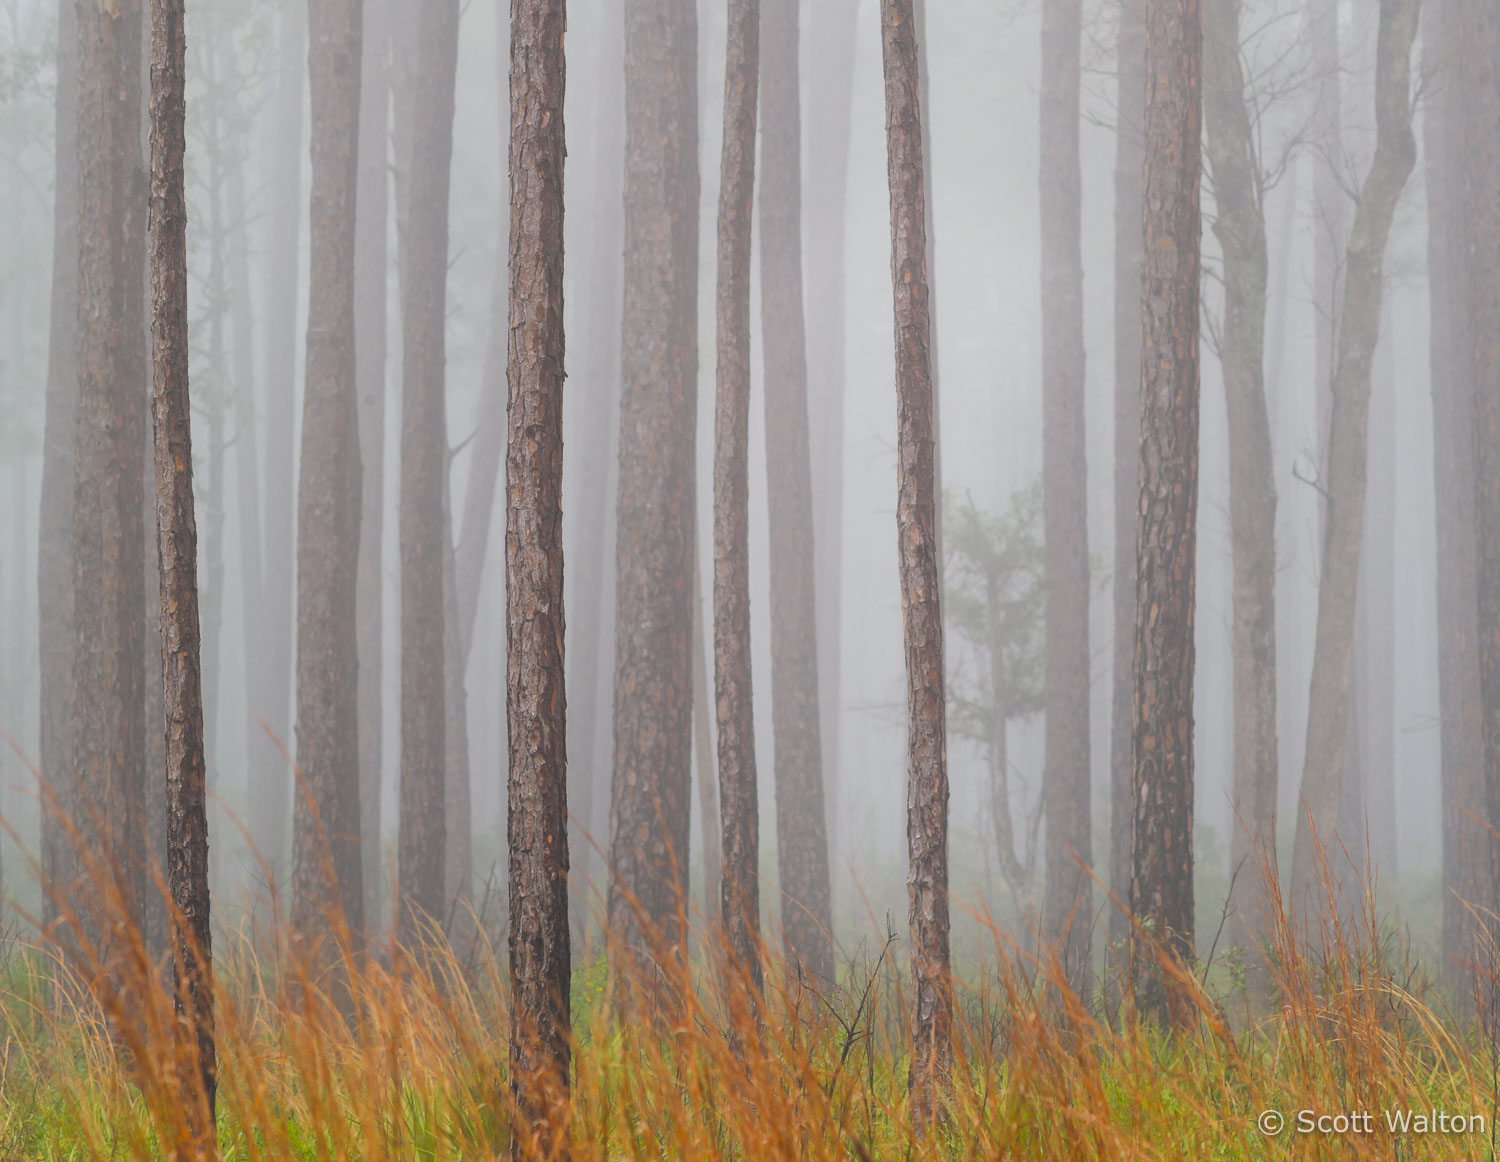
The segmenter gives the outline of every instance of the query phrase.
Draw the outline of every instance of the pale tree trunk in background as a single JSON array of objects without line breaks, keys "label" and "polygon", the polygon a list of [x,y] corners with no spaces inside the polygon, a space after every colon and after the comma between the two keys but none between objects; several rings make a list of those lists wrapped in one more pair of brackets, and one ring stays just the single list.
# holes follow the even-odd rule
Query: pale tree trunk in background
[{"label": "pale tree trunk in background", "polygon": [[[154,439],[155,524],[160,577],[161,649],[156,680],[164,693],[164,717],[149,728],[164,731],[167,858],[166,881],[175,917],[171,938],[175,1011],[182,1030],[177,1050],[187,1070],[178,1080],[188,1140],[177,1145],[178,1159],[209,1159],[217,1155],[214,1113],[217,1070],[214,1038],[205,753],[189,383],[187,217],[183,170],[186,142],[184,0],[150,0],[150,196],[149,237]],[[218,184],[212,180],[210,194],[217,210]],[[221,234],[211,239],[217,256],[222,250]]]},{"label": "pale tree trunk in background", "polygon": [[710,919],[720,913],[720,897],[723,863],[720,804],[715,745],[713,735],[714,705],[709,692],[707,633],[704,626],[704,594],[698,556],[695,551],[694,560],[693,687],[694,693],[694,766],[699,796],[699,816],[703,855],[704,915]]},{"label": "pale tree trunk in background", "polygon": [[[569,1008],[570,970],[562,512],[564,351],[564,0],[512,0],[510,70],[510,261],[506,497],[506,580],[510,930],[509,957],[513,994],[510,1046],[510,1091],[519,1131],[512,1136],[512,1158],[534,1158],[540,1144],[557,1141],[558,1106],[567,1100],[570,1055]],[[548,1156],[567,1159],[565,1129],[559,1146],[548,1149]]]},{"label": "pale tree trunk in background", "polygon": [[923,136],[917,43],[911,0],[881,0],[881,20],[890,199],[898,416],[898,489],[897,526],[902,597],[908,722],[908,795],[907,810],[909,926],[912,949],[912,1048],[910,1084],[918,1125],[927,1124],[936,1116],[940,1091],[952,1065],[948,874],[948,777],[946,765],[944,669],[937,534],[937,480],[930,348],[932,340],[928,286]]},{"label": "pale tree trunk in background", "polygon": [[1467,290],[1464,284],[1462,176],[1459,168],[1463,90],[1455,69],[1445,62],[1458,61],[1465,25],[1456,0],[1441,0],[1428,8],[1424,29],[1424,75],[1434,78],[1424,117],[1431,299],[1431,366],[1434,449],[1443,869],[1443,979],[1451,1001],[1463,1015],[1473,1015],[1478,911],[1493,906],[1488,867],[1489,836],[1482,821],[1488,818],[1480,722],[1476,566],[1474,452],[1470,438],[1473,395],[1469,353]]},{"label": "pale tree trunk in background", "polygon": [[358,629],[359,685],[358,708],[362,879],[366,922],[372,932],[378,928],[383,885],[381,797],[383,765],[383,550],[385,407],[387,364],[389,53],[386,0],[365,0],[360,122],[358,196],[359,214],[356,226],[356,367],[362,475],[361,525],[356,600]]},{"label": "pale tree trunk in background", "polygon": [[[133,919],[140,924],[146,883],[143,838],[161,833],[143,817],[146,791],[144,580],[146,575],[142,452],[147,446],[147,370],[145,301],[146,211],[142,149],[142,10],[138,0],[121,0],[111,9],[87,4],[78,6],[78,118],[77,157],[78,259],[76,357],[78,392],[76,420],[73,577],[75,604],[72,677],[74,793],[70,807],[82,831],[98,838],[89,850],[111,867]],[[65,845],[59,864],[61,885],[68,887],[80,870],[78,855]],[[86,924],[91,899],[78,894],[73,900]],[[106,942],[99,951],[106,959],[122,951]]]},{"label": "pale tree trunk in background", "polygon": [[[1351,661],[1365,510],[1368,426],[1372,362],[1379,331],[1384,278],[1384,256],[1395,207],[1416,159],[1411,125],[1411,47],[1416,32],[1418,0],[1381,0],[1376,86],[1377,139],[1373,162],[1360,192],[1348,244],[1328,456],[1326,520],[1307,740],[1289,897],[1291,909],[1303,924],[1322,911],[1323,892],[1317,843],[1334,855],[1349,726]],[[1344,836],[1346,844],[1363,838]]]},{"label": "pale tree trunk in background", "polygon": [[[72,808],[73,508],[78,379],[76,345],[79,274],[78,144],[77,7],[75,0],[59,0],[55,130],[54,225],[38,557],[38,626],[40,673],[40,765],[46,788],[54,798],[43,802],[40,817],[40,856],[43,887],[57,885],[65,840],[53,808]],[[56,901],[44,890],[41,916],[45,926],[56,920]]]},{"label": "pale tree trunk in background", "polygon": [[1109,933],[1112,944],[1126,940],[1129,932],[1128,900],[1131,869],[1133,730],[1133,642],[1136,608],[1135,567],[1140,435],[1142,218],[1143,214],[1143,122],[1146,87],[1144,74],[1145,40],[1144,0],[1122,0],[1117,44],[1116,159],[1114,178],[1115,253],[1114,258],[1114,539],[1111,756],[1110,890],[1116,902],[1110,911]]},{"label": "pale tree trunk in background", "polygon": [[819,703],[816,564],[809,422],[809,397],[803,291],[799,0],[764,0],[764,52],[760,54],[760,99],[764,108],[760,189],[762,335],[763,339],[766,464],[768,488],[774,757],[781,906],[786,955],[820,984],[834,982],[831,900]]},{"label": "pale tree trunk in background", "polygon": [[1172,989],[1157,957],[1190,963],[1194,955],[1194,885],[1193,881],[1195,604],[1199,455],[1201,218],[1202,33],[1198,0],[1146,0],[1146,102],[1143,115],[1144,177],[1141,409],[1133,682],[1134,720],[1132,793],[1133,827],[1130,909],[1142,937],[1131,955],[1137,1007],[1142,1015],[1173,1027],[1187,1020],[1191,1006]]},{"label": "pale tree trunk in background", "polygon": [[308,53],[312,118],[311,255],[306,377],[299,490],[297,574],[297,753],[299,784],[294,813],[293,931],[305,942],[315,967],[323,967],[335,951],[327,942],[330,920],[347,925],[350,938],[358,942],[364,929],[359,837],[356,589],[361,488],[354,344],[354,271],[361,38],[361,0],[310,0]]},{"label": "pale tree trunk in background", "polygon": [[760,0],[731,0],[728,17],[723,139],[717,233],[716,331],[717,351],[713,478],[713,632],[718,758],[724,859],[720,910],[732,970],[741,975],[755,998],[761,994],[759,863],[759,815],[752,687],[748,509],[750,366],[750,279],[761,29]]},{"label": "pale tree trunk in background", "polygon": [[[1312,63],[1315,81],[1312,135],[1315,165],[1314,190],[1314,240],[1315,381],[1317,429],[1317,458],[1315,466],[1320,481],[1327,475],[1332,394],[1337,348],[1341,278],[1340,255],[1346,239],[1345,194],[1341,184],[1342,156],[1342,78],[1338,10],[1339,0],[1309,0],[1307,24],[1312,45]],[[1327,523],[1326,502],[1320,502],[1320,534]]]},{"label": "pale tree trunk in background", "polygon": [[697,18],[694,0],[625,0],[626,110],[624,293],[617,536],[614,725],[615,746],[611,798],[609,921],[615,935],[640,952],[654,944],[667,956],[684,955],[690,809],[692,557],[695,541],[695,454],[697,363],[698,196]]},{"label": "pale tree trunk in background", "polygon": [[448,459],[445,389],[445,357],[450,182],[459,19],[459,0],[423,0],[418,21],[416,85],[412,95],[412,144],[406,212],[405,275],[402,288],[403,374],[400,492],[401,626],[401,741],[397,937],[405,945],[419,944],[426,925],[442,922],[445,910],[447,729],[445,712],[444,573],[449,547],[445,500]]},{"label": "pale tree trunk in background", "polygon": [[1040,162],[1043,466],[1046,588],[1045,703],[1046,756],[1042,790],[1046,830],[1046,859],[1043,933],[1057,947],[1064,973],[1080,996],[1087,996],[1092,908],[1091,866],[1089,584],[1082,245],[1082,182],[1079,156],[1082,0],[1047,0],[1043,7]]},{"label": "pale tree trunk in background", "polygon": [[830,871],[838,866],[840,797],[839,762],[840,749],[844,418],[847,291],[846,230],[850,134],[858,8],[857,0],[819,0],[807,6],[806,25],[811,68],[807,98],[807,173],[804,186],[807,229],[804,233],[809,407],[816,566],[819,694],[826,826]]},{"label": "pale tree trunk in background", "polygon": [[444,847],[443,895],[449,939],[454,946],[467,950],[475,933],[470,908],[473,869],[472,844],[472,793],[465,668],[468,648],[473,642],[461,640],[455,547],[452,542],[451,477],[445,473],[443,485],[443,619],[445,690],[444,705],[446,770],[443,793],[445,826]]},{"label": "pale tree trunk in background", "polygon": [[1396,501],[1397,443],[1395,416],[1397,383],[1394,304],[1387,299],[1383,322],[1384,341],[1377,351],[1373,374],[1370,425],[1371,476],[1366,515],[1366,538],[1361,589],[1364,598],[1365,678],[1365,728],[1366,824],[1368,828],[1370,873],[1378,881],[1383,900],[1390,901],[1399,881],[1396,826],[1395,779],[1396,708],[1395,681],[1396,567]]},{"label": "pale tree trunk in background", "polygon": [[[1455,61],[1459,82],[1454,150],[1460,160],[1465,267],[1461,275],[1468,318],[1466,361],[1473,393],[1472,424],[1478,638],[1482,753],[1489,822],[1500,820],[1500,141],[1496,141],[1494,115],[1500,104],[1500,11],[1492,5],[1464,5]],[[1487,837],[1489,900],[1500,891],[1500,844]],[[1485,970],[1493,971],[1495,952],[1492,944],[1486,951]]]},{"label": "pale tree trunk in background", "polygon": [[273,107],[271,178],[272,207],[268,220],[264,322],[265,328],[263,419],[266,436],[264,473],[262,619],[254,629],[257,651],[264,649],[264,690],[252,689],[251,797],[253,841],[275,876],[287,873],[287,820],[294,793],[292,772],[282,753],[297,750],[290,728],[292,649],[295,624],[296,499],[293,492],[297,460],[294,439],[297,323],[302,212],[303,102],[306,65],[306,11],[302,0],[291,0],[281,13],[276,52],[277,83]]},{"label": "pale tree trunk in background", "polygon": [[1269,265],[1259,150],[1241,58],[1241,0],[1204,0],[1204,77],[1207,153],[1217,215],[1212,227],[1222,249],[1224,298],[1220,347],[1228,417],[1233,601],[1232,669],[1234,746],[1230,873],[1233,878],[1228,935],[1230,946],[1242,948],[1251,1004],[1259,1012],[1269,1000],[1269,979],[1264,954],[1270,903],[1263,890],[1267,871],[1274,877],[1276,866],[1276,815],[1278,786],[1275,587],[1277,497],[1264,371]]}]

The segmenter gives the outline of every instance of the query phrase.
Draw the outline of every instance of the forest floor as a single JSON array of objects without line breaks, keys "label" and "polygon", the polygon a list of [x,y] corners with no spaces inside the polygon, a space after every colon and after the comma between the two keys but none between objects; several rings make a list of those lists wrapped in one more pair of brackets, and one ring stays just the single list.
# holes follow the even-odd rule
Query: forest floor
[{"label": "forest floor", "polygon": [[[589,955],[574,976],[572,1100],[554,1111],[554,1129],[577,1159],[1047,1159],[1494,1158],[1500,1100],[1500,1043],[1452,1017],[1368,905],[1333,926],[1327,944],[1310,951],[1279,923],[1267,997],[1252,1005],[1237,957],[1221,955],[1207,985],[1191,970],[1176,971],[1182,1018],[1170,1036],[1121,1008],[1119,980],[1097,970],[1085,1005],[1045,958],[1039,962],[991,928],[993,954],[960,969],[955,991],[955,1062],[945,1088],[943,1117],[925,1130],[915,1125],[908,1093],[906,970],[896,938],[842,965],[839,982],[817,991],[772,959],[761,1020],[702,959],[661,973],[652,1017],[619,1021],[606,956]],[[507,1002],[502,961],[483,940],[461,955],[442,940],[394,968],[373,956],[336,965],[321,989],[284,939],[246,926],[216,937],[219,1157],[250,1162],[498,1159],[509,1156]],[[175,1063],[189,1060],[166,986],[137,938],[108,973],[65,966],[55,954],[12,939],[0,955],[0,1160],[157,1159],[184,1128]]]}]

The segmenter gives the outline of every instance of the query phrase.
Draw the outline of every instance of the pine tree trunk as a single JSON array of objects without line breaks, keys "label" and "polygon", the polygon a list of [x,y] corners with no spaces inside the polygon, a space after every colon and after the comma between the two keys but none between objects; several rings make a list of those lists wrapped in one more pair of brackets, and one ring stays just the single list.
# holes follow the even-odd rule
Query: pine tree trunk
[{"label": "pine tree trunk", "polygon": [[1373,162],[1359,195],[1348,244],[1337,363],[1334,377],[1326,489],[1326,521],[1306,750],[1293,860],[1290,900],[1292,910],[1303,922],[1321,913],[1324,896],[1318,847],[1331,855],[1339,849],[1336,834],[1349,728],[1350,688],[1358,578],[1362,548],[1367,470],[1367,438],[1372,362],[1379,331],[1384,280],[1384,254],[1396,205],[1415,162],[1415,143],[1411,128],[1411,49],[1417,22],[1418,0],[1381,0],[1376,86],[1377,139]]},{"label": "pine tree trunk", "polygon": [[1268,298],[1269,262],[1257,143],[1241,59],[1241,0],[1204,0],[1204,23],[1206,144],[1217,215],[1213,228],[1223,254],[1224,303],[1220,347],[1229,425],[1230,513],[1233,583],[1232,665],[1234,750],[1230,869],[1233,876],[1229,944],[1242,949],[1252,1003],[1260,1010],[1269,999],[1269,982],[1263,948],[1269,937],[1264,920],[1273,911],[1263,892],[1266,874],[1275,875],[1278,768],[1276,704],[1276,490],[1264,371],[1265,325]]},{"label": "pine tree trunk", "polygon": [[652,947],[668,958],[685,954],[691,751],[691,560],[695,539],[695,475],[698,210],[697,20],[694,0],[625,0],[626,54],[626,114],[624,292],[617,539],[614,711],[615,754],[611,798],[609,922],[614,935],[639,952]]},{"label": "pine tree trunk", "polygon": [[1110,891],[1119,905],[1110,909],[1110,942],[1124,942],[1129,932],[1128,900],[1131,869],[1133,735],[1133,646],[1136,611],[1136,531],[1139,484],[1140,399],[1142,325],[1143,118],[1146,87],[1144,71],[1145,35],[1144,0],[1124,0],[1121,6],[1117,48],[1117,150],[1114,180],[1115,245],[1114,266],[1114,534],[1111,758]]},{"label": "pine tree trunk", "polygon": [[311,266],[298,522],[297,729],[299,785],[294,819],[293,930],[304,940],[314,968],[322,968],[335,950],[322,939],[343,924],[354,942],[363,934],[363,896],[359,845],[356,591],[361,489],[354,340],[355,229],[361,52],[361,0],[309,0],[309,66],[312,126]]},{"label": "pine tree trunk", "polygon": [[1186,1017],[1157,963],[1158,956],[1189,962],[1193,955],[1193,695],[1199,424],[1199,344],[1201,217],[1202,34],[1198,0],[1147,0],[1143,264],[1141,410],[1134,655],[1133,840],[1130,906],[1144,938],[1134,953],[1135,998],[1141,1014],[1172,1025]]},{"label": "pine tree trunk", "polygon": [[931,366],[923,139],[917,42],[911,0],[882,0],[881,17],[890,197],[898,414],[898,489],[897,522],[907,683],[908,739],[908,794],[907,813],[909,923],[912,948],[912,1051],[910,1084],[917,1123],[926,1124],[936,1115],[939,1088],[944,1084],[952,1063],[948,877],[948,778],[946,769],[943,634],[939,596],[935,445]]},{"label": "pine tree trunk", "polygon": [[823,778],[817,618],[816,555],[811,467],[808,373],[803,297],[799,0],[765,0],[760,96],[764,111],[760,189],[762,325],[765,378],[765,427],[770,536],[772,695],[778,850],[785,950],[789,961],[800,964],[815,982],[834,982],[830,873]]},{"label": "pine tree trunk", "polygon": [[398,861],[399,889],[398,940],[415,947],[426,925],[443,921],[445,906],[445,793],[446,751],[444,615],[444,569],[449,545],[445,500],[448,449],[445,395],[445,342],[449,198],[459,17],[458,0],[423,0],[419,18],[416,85],[413,94],[413,132],[406,221],[406,267],[402,292],[403,366],[400,495],[401,585],[401,756]]},{"label": "pine tree trunk", "polygon": [[731,0],[728,16],[724,119],[717,249],[717,364],[714,436],[713,634],[718,757],[724,865],[721,892],[721,913],[733,969],[742,975],[756,997],[761,993],[759,869],[759,815],[752,687],[748,538],[748,435],[750,392],[750,277],[761,28],[760,0]]},{"label": "pine tree trunk", "polygon": [[702,842],[704,881],[704,916],[710,918],[721,913],[723,858],[720,800],[713,734],[714,704],[710,698],[707,636],[704,626],[704,596],[698,556],[694,554],[694,570],[693,681],[694,685],[694,765],[699,794],[700,830]]},{"label": "pine tree trunk", "polygon": [[188,281],[184,163],[186,130],[184,0],[150,0],[150,286],[157,550],[160,564],[161,682],[164,698],[167,860],[166,879],[175,919],[171,940],[176,1012],[187,1042],[177,1048],[185,1067],[180,1096],[187,1132],[176,1148],[176,1158],[195,1161],[216,1156],[214,1112],[216,1084],[206,801],[206,769],[189,384]]},{"label": "pine tree trunk", "polygon": [[[554,1140],[558,1104],[566,1099],[569,1080],[570,934],[569,930],[562,520],[564,345],[564,0],[511,0],[510,254],[506,548],[509,799],[510,966],[513,992],[510,1061],[511,1095],[517,1112],[511,1157],[530,1158],[539,1143]],[[549,1157],[567,1158],[566,1145],[548,1150]]]},{"label": "pine tree trunk", "polygon": [[1043,6],[1040,155],[1043,463],[1046,591],[1045,702],[1046,758],[1042,785],[1046,828],[1046,876],[1043,918],[1044,935],[1057,945],[1063,969],[1079,995],[1088,996],[1089,946],[1093,922],[1091,866],[1089,580],[1082,246],[1082,203],[1080,151],[1081,0],[1048,0]]}]

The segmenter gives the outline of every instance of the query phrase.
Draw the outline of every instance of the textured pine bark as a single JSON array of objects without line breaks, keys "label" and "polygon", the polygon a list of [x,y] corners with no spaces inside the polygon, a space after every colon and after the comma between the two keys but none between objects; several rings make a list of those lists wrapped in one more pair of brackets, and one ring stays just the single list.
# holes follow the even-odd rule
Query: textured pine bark
[{"label": "textured pine bark", "polygon": [[1423,33],[1425,75],[1434,78],[1423,121],[1428,217],[1436,546],[1444,904],[1443,911],[1443,977],[1449,995],[1464,1014],[1473,1015],[1476,999],[1474,971],[1482,910],[1494,906],[1488,866],[1489,835],[1480,821],[1488,817],[1481,722],[1477,616],[1474,451],[1470,437],[1474,399],[1469,354],[1467,291],[1464,282],[1462,170],[1458,168],[1463,92],[1457,73],[1440,62],[1460,60],[1465,29],[1459,0],[1441,0],[1428,8]]},{"label": "textured pine bark", "polygon": [[[78,285],[78,35],[77,6],[74,0],[58,0],[58,31],[54,145],[55,163],[53,257],[42,466],[38,567],[39,718],[40,768],[52,799],[41,811],[40,859],[44,887],[57,885],[66,839],[54,808],[69,809],[72,802],[72,720],[74,452],[78,410],[76,348]],[[56,919],[56,900],[44,890],[42,908],[46,927]]]},{"label": "textured pine bark", "polygon": [[1222,248],[1224,297],[1220,352],[1226,395],[1229,432],[1230,516],[1233,578],[1233,636],[1234,746],[1231,872],[1234,877],[1228,933],[1230,945],[1242,948],[1252,1003],[1261,1008],[1268,1002],[1270,982],[1263,949],[1269,938],[1264,918],[1272,913],[1262,888],[1266,869],[1275,875],[1278,768],[1276,701],[1276,490],[1264,372],[1264,356],[1269,264],[1258,150],[1241,59],[1241,0],[1204,0],[1204,64],[1206,143],[1217,216],[1212,226]]},{"label": "textured pine bark", "polygon": [[1089,718],[1090,714],[1089,581],[1082,246],[1082,205],[1080,149],[1081,0],[1047,0],[1043,7],[1040,150],[1043,462],[1046,596],[1045,699],[1046,756],[1042,787],[1046,832],[1046,875],[1043,917],[1044,935],[1056,944],[1064,971],[1080,995],[1088,995],[1089,949],[1093,922]]},{"label": "textured pine bark", "polygon": [[362,0],[310,0],[308,53],[312,124],[311,263],[298,521],[297,590],[297,752],[299,783],[294,815],[293,926],[317,968],[330,963],[336,952],[327,938],[344,926],[356,942],[364,928],[359,835],[356,587],[361,493],[354,339],[354,274]]},{"label": "textured pine bark", "polygon": [[150,0],[150,200],[149,229],[156,533],[160,575],[160,679],[164,703],[167,864],[166,879],[172,907],[171,942],[176,1012],[184,1042],[178,1049],[192,1070],[179,1080],[188,1139],[177,1144],[176,1157],[185,1161],[215,1157],[214,1109],[217,1071],[214,1036],[204,729],[189,378],[187,223],[184,182],[186,130],[184,0]]},{"label": "textured pine bark", "polygon": [[550,1113],[567,1094],[569,1075],[570,932],[569,928],[562,518],[564,347],[564,0],[511,0],[510,255],[506,549],[510,929],[509,954],[513,994],[510,1063],[511,1092],[519,1131],[513,1138],[512,1157],[567,1157],[566,1130],[557,1135]]},{"label": "textured pine bark", "polygon": [[[145,699],[143,451],[148,447],[145,288],[146,185],[142,147],[142,10],[139,0],[121,0],[112,6],[78,5],[78,118],[77,157],[78,259],[76,355],[78,387],[74,457],[73,794],[69,807],[83,832],[98,835],[91,849],[111,867],[135,923],[142,922],[145,893]],[[67,844],[59,862],[59,882],[67,887],[79,873],[79,855]],[[105,943],[100,952],[107,959],[122,950]],[[87,900],[75,897],[73,906],[85,909]]]},{"label": "textured pine bark", "polygon": [[1134,641],[1133,851],[1130,903],[1143,940],[1132,956],[1138,1011],[1165,1024],[1183,1016],[1155,959],[1164,956],[1187,962],[1193,957],[1193,736],[1194,616],[1199,417],[1200,210],[1202,86],[1202,40],[1199,0],[1147,0],[1144,215],[1141,410],[1137,552],[1137,612]]},{"label": "textured pine bark", "polygon": [[1376,148],[1370,170],[1360,190],[1346,252],[1345,275],[1325,481],[1326,516],[1307,739],[1289,897],[1291,910],[1304,923],[1321,914],[1325,900],[1319,846],[1331,855],[1338,849],[1337,828],[1349,730],[1351,665],[1365,509],[1368,425],[1372,361],[1379,333],[1384,282],[1384,255],[1396,205],[1416,160],[1416,147],[1411,128],[1411,51],[1417,24],[1419,0],[1381,0],[1376,80]]},{"label": "textured pine bark", "polygon": [[762,249],[761,308],[765,382],[765,425],[770,539],[772,690],[778,851],[785,952],[816,982],[834,981],[830,872],[824,792],[819,676],[814,500],[812,490],[807,349],[803,291],[799,0],[765,0],[760,95],[763,112],[760,218]]},{"label": "textured pine bark", "polygon": [[625,0],[626,112],[624,292],[617,535],[614,718],[615,749],[611,796],[609,924],[614,936],[636,951],[672,958],[685,954],[690,794],[691,712],[691,557],[695,540],[695,473],[698,214],[697,23],[694,0]]},{"label": "textured pine bark", "polygon": [[948,820],[943,643],[936,524],[936,479],[923,151],[918,52],[911,0],[881,0],[881,18],[890,197],[898,418],[898,483],[897,528],[902,597],[908,716],[908,795],[907,812],[909,925],[912,950],[912,1057],[910,1086],[919,1124],[936,1117],[938,1092],[952,1065],[947,826]]},{"label": "textured pine bark", "polygon": [[389,59],[390,43],[387,28],[387,0],[365,0],[356,232],[356,362],[359,434],[362,468],[361,528],[356,597],[359,669],[358,711],[362,877],[367,925],[376,926],[385,870],[382,865],[381,779],[383,763],[383,559],[387,345]]},{"label": "textured pine bark", "polygon": [[419,943],[424,927],[442,922],[445,910],[445,793],[446,751],[444,613],[444,568],[448,547],[445,489],[448,450],[445,396],[445,343],[449,200],[459,16],[459,0],[424,0],[418,19],[417,67],[413,101],[413,127],[406,224],[405,276],[402,289],[403,369],[400,494],[401,602],[401,750],[398,867],[399,888],[398,939],[411,946]]},{"label": "textured pine bark", "polygon": [[714,434],[713,611],[714,664],[723,855],[721,913],[733,969],[742,974],[757,997],[761,993],[758,800],[752,689],[748,535],[748,437],[750,393],[750,276],[761,27],[760,0],[730,0],[717,247],[717,366]]},{"label": "textured pine bark", "polygon": [[1110,942],[1124,942],[1129,932],[1128,902],[1131,865],[1133,738],[1133,645],[1136,610],[1136,536],[1139,462],[1142,317],[1143,123],[1146,86],[1144,72],[1145,42],[1144,0],[1126,0],[1121,4],[1116,56],[1118,83],[1116,107],[1117,151],[1114,178],[1115,249],[1114,262],[1114,533],[1111,755],[1110,891],[1120,906],[1110,908]]}]

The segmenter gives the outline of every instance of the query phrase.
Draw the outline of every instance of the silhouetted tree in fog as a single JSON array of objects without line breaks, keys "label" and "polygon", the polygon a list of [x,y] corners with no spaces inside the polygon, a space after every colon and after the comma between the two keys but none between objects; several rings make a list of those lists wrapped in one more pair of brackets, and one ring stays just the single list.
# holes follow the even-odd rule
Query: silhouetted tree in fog
[{"label": "silhouetted tree in fog", "polygon": [[330,913],[340,913],[354,939],[363,932],[363,897],[359,843],[356,590],[361,488],[354,346],[354,268],[361,49],[361,0],[309,0],[312,188],[310,218],[311,256],[297,553],[297,758],[299,782],[294,813],[293,927],[314,948],[327,936]]},{"label": "silhouetted tree in fog", "polygon": [[911,0],[881,0],[881,19],[890,197],[898,420],[898,486],[897,525],[907,685],[908,781],[907,821],[909,922],[912,962],[912,1050],[910,1084],[919,1125],[936,1115],[938,1094],[952,1063],[948,875],[948,779],[945,744],[944,655],[937,540],[935,438],[930,356],[931,332],[927,279],[924,159],[917,41]]},{"label": "silhouetted tree in fog", "polygon": [[713,626],[719,784],[722,815],[723,867],[721,914],[733,963],[757,995],[761,991],[759,872],[759,815],[752,687],[748,538],[748,467],[750,380],[750,276],[761,21],[760,0],[731,0],[728,15],[724,118],[717,248],[717,365],[714,433]]},{"label": "silhouetted tree in fog", "polygon": [[184,0],[150,0],[150,200],[149,229],[156,528],[160,576],[159,606],[161,627],[160,682],[164,693],[165,747],[165,781],[166,793],[167,885],[172,907],[171,934],[175,1011],[190,1033],[183,1056],[197,1069],[180,1079],[182,1101],[191,1142],[177,1146],[178,1158],[212,1158],[216,1151],[214,1111],[217,1072],[214,1039],[205,757],[189,376],[187,219],[184,171],[186,141]]},{"label": "silhouetted tree in fog", "polygon": [[1082,0],[1046,0],[1042,10],[1042,66],[1040,100],[1040,191],[1043,429],[1043,500],[1046,583],[1045,699],[1046,749],[1043,789],[1046,836],[1046,876],[1043,921],[1045,936],[1058,944],[1064,970],[1073,984],[1086,996],[1092,911],[1092,855],[1089,738],[1089,581],[1082,244],[1082,184],[1079,158]]},{"label": "silhouetted tree in fog", "polygon": [[1147,0],[1145,74],[1141,412],[1133,686],[1134,724],[1131,914],[1143,926],[1132,964],[1138,1010],[1164,1024],[1183,1015],[1155,958],[1160,955],[1189,962],[1193,955],[1193,704],[1199,417],[1200,210],[1202,98],[1200,0]]},{"label": "silhouetted tree in fog", "polygon": [[506,582],[510,929],[509,956],[513,995],[510,1046],[510,1086],[519,1125],[512,1138],[512,1158],[530,1158],[544,1142],[548,1156],[567,1158],[566,1137],[554,1146],[550,1126],[563,1123],[555,1109],[568,1090],[570,969],[562,514],[564,349],[564,0],[511,0],[510,243],[506,545]]},{"label": "silhouetted tree in fog", "polygon": [[[1325,479],[1326,517],[1306,749],[1293,857],[1290,898],[1293,911],[1304,921],[1318,913],[1324,900],[1318,844],[1334,853],[1348,737],[1350,675],[1365,512],[1367,439],[1372,362],[1380,326],[1386,244],[1397,202],[1415,163],[1416,149],[1411,127],[1411,50],[1416,30],[1419,0],[1381,0],[1375,91],[1377,137],[1374,158],[1359,193],[1348,243]],[[1345,837],[1346,842],[1362,842],[1362,837]]]},{"label": "silhouetted tree in fog", "polygon": [[686,901],[690,806],[692,554],[694,543],[697,328],[698,205],[697,22],[694,0],[625,0],[626,112],[624,291],[617,537],[614,711],[615,752],[611,799],[609,923],[615,934],[640,951],[658,940],[664,952],[686,952],[680,917]]},{"label": "silhouetted tree in fog", "polygon": [[[458,0],[423,0],[418,21],[418,57],[413,100],[413,127],[405,238],[405,275],[402,287],[403,343],[403,390],[401,447],[401,757],[398,877],[401,905],[397,931],[402,942],[417,942],[423,923],[441,919],[444,913],[446,722],[445,714],[444,569],[448,546],[445,488],[448,455],[445,392],[445,333],[449,201],[459,17]],[[455,826],[468,826],[468,820],[453,820]]]}]

